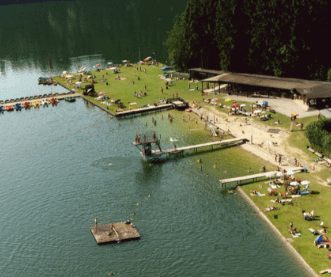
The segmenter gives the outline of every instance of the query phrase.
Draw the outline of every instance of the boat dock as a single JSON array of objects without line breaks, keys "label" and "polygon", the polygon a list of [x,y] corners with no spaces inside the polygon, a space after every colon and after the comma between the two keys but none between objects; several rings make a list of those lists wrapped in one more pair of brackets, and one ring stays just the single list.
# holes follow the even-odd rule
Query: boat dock
[{"label": "boat dock", "polygon": [[230,139],[218,141],[204,143],[200,144],[192,145],[181,147],[175,147],[170,149],[164,150],[162,151],[165,153],[169,153],[169,154],[187,151],[192,150],[195,152],[202,148],[206,148],[209,150],[215,150],[219,148],[233,146],[245,143],[248,140],[244,138],[233,138],[235,139]]},{"label": "boat dock", "polygon": [[156,106],[152,106],[141,108],[134,109],[126,111],[118,112],[115,115],[115,116],[120,118],[121,117],[136,116],[137,115],[149,113],[158,111],[163,110],[173,109],[173,104],[169,103],[170,104],[161,104]]},{"label": "boat dock", "polygon": [[271,172],[266,172],[255,174],[242,176],[231,178],[218,180],[220,182],[222,187],[227,187],[225,186],[229,184],[233,184],[236,186],[249,183],[260,181],[268,179],[271,179],[283,176],[283,174],[279,171],[269,171]]},{"label": "boat dock", "polygon": [[8,106],[12,106],[18,103],[27,102],[31,102],[44,100],[49,100],[53,98],[57,99],[58,100],[62,100],[67,97],[71,97],[76,98],[81,96],[80,94],[71,92],[67,92],[69,93],[55,93],[51,94],[34,96],[28,97],[24,97],[16,99],[4,100],[1,101],[0,105],[3,105],[4,107]]},{"label": "boat dock", "polygon": [[[219,180],[220,183],[223,189],[226,185],[230,184],[232,185],[239,186],[250,183],[261,181],[269,179],[269,180],[281,177],[284,175],[281,171],[268,171],[270,172],[266,172],[255,174],[242,176],[231,178],[223,179]],[[297,168],[292,168],[288,170],[285,174],[289,175],[304,171],[303,170],[303,168],[299,167],[295,167]]]},{"label": "boat dock", "polygon": [[118,243],[122,241],[132,240],[140,238],[140,234],[136,228],[132,223],[128,222],[117,222],[119,223],[103,224],[98,224],[100,223],[95,224],[95,226],[91,228],[91,232],[95,239],[97,243],[97,244],[114,243]]}]

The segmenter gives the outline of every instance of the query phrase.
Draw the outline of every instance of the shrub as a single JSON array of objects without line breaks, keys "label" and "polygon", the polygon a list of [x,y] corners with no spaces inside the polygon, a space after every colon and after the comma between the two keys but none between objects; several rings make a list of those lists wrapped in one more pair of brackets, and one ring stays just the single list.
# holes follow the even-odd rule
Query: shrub
[{"label": "shrub", "polygon": [[313,122],[307,126],[306,131],[306,135],[310,143],[314,149],[323,154],[330,157],[331,155],[331,119],[325,120],[327,119],[323,119],[318,121]]}]

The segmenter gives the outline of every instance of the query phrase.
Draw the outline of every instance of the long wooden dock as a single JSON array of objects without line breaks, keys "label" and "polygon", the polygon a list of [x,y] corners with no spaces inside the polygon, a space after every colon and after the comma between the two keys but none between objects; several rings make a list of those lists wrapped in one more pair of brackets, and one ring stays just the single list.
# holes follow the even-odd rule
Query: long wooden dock
[{"label": "long wooden dock", "polygon": [[125,117],[130,116],[147,113],[158,111],[162,110],[171,109],[173,108],[173,104],[169,103],[170,104],[161,104],[156,106],[152,106],[141,108],[134,109],[126,111],[118,112],[114,115],[117,117]]},{"label": "long wooden dock", "polygon": [[224,186],[228,184],[242,185],[243,184],[255,182],[260,181],[267,179],[271,179],[283,176],[283,174],[279,171],[268,171],[270,172],[266,172],[255,174],[242,176],[231,178],[223,179],[219,180],[222,186]]},{"label": "long wooden dock", "polygon": [[[255,174],[242,176],[231,178],[223,179],[219,180],[220,183],[222,187],[226,186],[228,184],[232,184],[236,185],[236,186],[264,180],[269,179],[273,179],[281,177],[285,174],[279,171],[268,171],[270,172],[266,172]],[[300,167],[296,167],[288,170],[293,174],[300,172],[304,169]]]},{"label": "long wooden dock", "polygon": [[81,96],[80,94],[70,92],[72,93],[63,93],[49,94],[44,96],[32,97],[23,97],[10,102],[3,101],[0,105],[3,105],[4,107],[8,106],[12,106],[18,103],[29,102],[40,101],[44,99],[48,100],[54,98],[58,100],[62,100],[67,97],[72,97],[76,98]]},{"label": "long wooden dock", "polygon": [[200,144],[184,146],[182,147],[177,147],[174,143],[174,147],[169,149],[161,149],[160,142],[156,135],[154,134],[153,138],[147,138],[145,135],[142,140],[141,136],[137,136],[133,143],[139,150],[144,160],[151,162],[158,162],[163,161],[171,157],[179,156],[180,155],[184,155],[184,151],[192,151],[196,154],[200,148],[205,148],[204,151],[209,151],[216,150],[222,148],[236,146],[244,143],[249,140],[245,138],[237,138],[218,141],[209,142]]},{"label": "long wooden dock", "polygon": [[117,222],[119,223],[103,224],[97,224],[93,227],[91,228],[91,232],[96,240],[97,244],[114,243],[118,243],[122,241],[138,239],[140,238],[140,235],[138,231],[135,226],[131,223],[121,222]]},{"label": "long wooden dock", "polygon": [[230,139],[218,141],[204,143],[200,144],[192,145],[182,147],[170,148],[172,149],[163,150],[163,152],[168,153],[174,153],[181,152],[185,151],[192,150],[196,151],[201,148],[209,148],[209,150],[214,150],[214,148],[224,147],[229,146],[233,146],[241,144],[245,142],[247,140],[244,138],[233,138],[235,139]]}]

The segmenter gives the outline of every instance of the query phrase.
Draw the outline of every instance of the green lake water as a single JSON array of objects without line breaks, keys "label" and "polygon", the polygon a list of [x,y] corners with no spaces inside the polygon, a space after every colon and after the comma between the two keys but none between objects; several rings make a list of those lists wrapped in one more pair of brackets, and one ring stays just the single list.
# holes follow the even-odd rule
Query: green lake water
[{"label": "green lake water", "polygon": [[[255,171],[261,165],[258,161],[251,163],[250,155],[241,153],[239,148],[220,151],[186,158],[157,165],[151,165],[144,163],[132,143],[135,134],[146,129],[155,130],[162,135],[163,146],[169,145],[169,136],[178,138],[178,146],[204,141],[208,138],[194,122],[184,122],[181,115],[176,114],[175,120],[171,125],[166,118],[167,113],[152,115],[157,121],[157,127],[153,126],[151,116],[119,121],[80,100],[73,104],[63,102],[57,107],[6,114],[0,117],[0,129],[6,132],[6,138],[2,139],[2,151],[0,195],[1,224],[0,243],[0,270],[3,276],[106,276],[111,272],[118,276],[278,276],[305,276],[298,264],[239,195],[223,195],[217,181],[220,177],[242,174],[251,166]],[[131,216],[142,235],[142,240],[113,245],[97,246],[89,230],[96,216],[102,223],[124,220]],[[202,158],[204,167],[201,173],[197,158]],[[216,169],[208,165],[209,158],[218,165]]]},{"label": "green lake water", "polygon": [[[167,112],[119,121],[79,99],[74,103],[61,102],[59,106],[0,115],[1,144],[0,181],[0,276],[204,276],[307,276],[305,272],[269,229],[239,195],[225,195],[221,191],[218,179],[247,173],[249,169],[257,171],[265,164],[237,147],[175,160],[162,164],[152,165],[143,162],[132,141],[137,133],[154,130],[161,134],[163,147],[171,147],[170,137],[178,139],[177,147],[212,140],[201,124],[186,113],[172,112],[176,119],[171,125],[167,119]],[[82,1],[54,2],[38,4],[0,6],[0,69],[0,99],[44,93],[55,88],[35,85],[38,77],[76,68],[80,65],[119,60],[126,58],[134,60],[154,52],[162,58],[165,54],[162,44],[175,15],[184,7],[185,1]],[[117,244],[97,246],[90,231],[96,216],[100,222],[121,221],[131,217],[142,235],[141,240]],[[197,159],[202,159],[202,172]],[[158,123],[152,126],[152,116]]]}]

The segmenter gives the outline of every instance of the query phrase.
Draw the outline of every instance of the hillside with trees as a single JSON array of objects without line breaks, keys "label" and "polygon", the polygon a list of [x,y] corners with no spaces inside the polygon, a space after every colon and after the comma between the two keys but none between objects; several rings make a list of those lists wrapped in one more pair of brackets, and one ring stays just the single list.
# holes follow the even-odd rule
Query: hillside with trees
[{"label": "hillside with trees", "polygon": [[331,21],[331,0],[272,0],[268,1],[258,0],[188,0],[185,10],[176,20],[172,29],[169,33],[166,43],[169,61],[181,71],[191,67],[199,67],[220,69],[238,72],[247,72],[289,77],[293,77],[325,80],[330,78],[331,58],[331,41],[330,37]]}]

